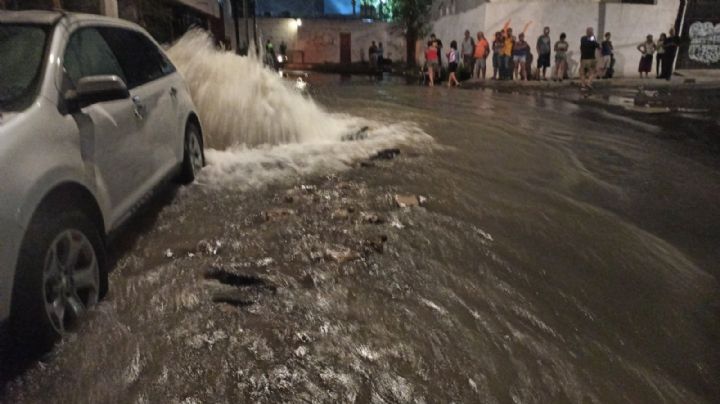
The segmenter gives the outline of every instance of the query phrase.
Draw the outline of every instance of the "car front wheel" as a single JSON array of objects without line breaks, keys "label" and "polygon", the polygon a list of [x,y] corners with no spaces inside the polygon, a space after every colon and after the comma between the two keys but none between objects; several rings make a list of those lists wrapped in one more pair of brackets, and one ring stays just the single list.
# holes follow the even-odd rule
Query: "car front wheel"
[{"label": "car front wheel", "polygon": [[48,351],[66,333],[73,330],[88,309],[97,304],[108,288],[104,246],[96,226],[79,210],[59,213],[38,212],[33,219],[22,245],[15,276],[11,314],[12,331],[18,343],[43,351]]},{"label": "car front wheel", "polygon": [[192,122],[187,125],[185,137],[184,152],[184,156],[182,166],[182,170],[180,178],[181,182],[187,184],[193,182],[205,164],[202,136],[199,128]]}]

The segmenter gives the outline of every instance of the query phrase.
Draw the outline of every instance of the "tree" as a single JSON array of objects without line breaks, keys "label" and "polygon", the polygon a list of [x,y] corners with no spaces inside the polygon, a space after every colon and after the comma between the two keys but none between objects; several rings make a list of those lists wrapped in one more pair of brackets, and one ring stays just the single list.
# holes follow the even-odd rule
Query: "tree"
[{"label": "tree", "polygon": [[431,27],[430,22],[430,13],[432,5],[432,0],[395,0],[392,4],[392,12],[394,28],[405,36],[406,42],[406,58],[408,67],[414,66],[416,62],[416,44],[418,39],[425,36],[429,31]]}]

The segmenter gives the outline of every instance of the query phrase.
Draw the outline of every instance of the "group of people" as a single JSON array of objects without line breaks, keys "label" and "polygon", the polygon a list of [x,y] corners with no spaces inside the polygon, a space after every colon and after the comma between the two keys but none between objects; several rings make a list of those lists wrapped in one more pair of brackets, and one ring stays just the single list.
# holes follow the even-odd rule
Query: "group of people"
[{"label": "group of people", "polygon": [[653,35],[647,35],[646,41],[637,46],[638,51],[641,53],[641,57],[638,71],[641,77],[648,78],[652,70],[654,55],[656,60],[656,77],[659,79],[665,79],[670,80],[675,58],[679,45],[679,39],[676,34],[674,29],[670,29],[669,34],[661,33],[658,40],[654,42]]},{"label": "group of people", "polygon": [[[521,32],[516,38],[508,22],[502,30],[495,33],[491,44],[482,32],[478,32],[475,40],[467,29],[459,49],[456,41],[452,41],[446,55],[448,62],[448,86],[459,85],[457,74],[459,67],[463,66],[470,74],[472,78],[486,80],[489,57],[492,62],[492,80],[548,80],[548,70],[552,80],[561,81],[569,77],[568,60],[570,48],[566,33],[561,33],[558,40],[553,44],[550,27],[545,27],[535,43],[536,60],[531,46],[526,40],[525,32]],[[593,27],[588,27],[585,35],[580,40],[580,55],[579,76],[582,88],[591,88],[593,78],[613,78],[615,59],[611,33],[605,33],[602,41],[596,40]],[[646,78],[652,67],[653,55],[657,54],[657,78],[670,79],[679,41],[673,29],[669,35],[662,34],[656,43],[649,34],[646,42],[639,45],[638,49],[642,54],[640,65],[641,77],[644,71]],[[432,86],[438,78],[442,65],[442,42],[432,33],[425,54],[428,82]],[[533,68],[535,60],[537,68]]]},{"label": "group of people", "polygon": [[373,40],[368,50],[370,66],[375,69],[382,68],[384,63],[384,50],[382,42],[377,43]]}]

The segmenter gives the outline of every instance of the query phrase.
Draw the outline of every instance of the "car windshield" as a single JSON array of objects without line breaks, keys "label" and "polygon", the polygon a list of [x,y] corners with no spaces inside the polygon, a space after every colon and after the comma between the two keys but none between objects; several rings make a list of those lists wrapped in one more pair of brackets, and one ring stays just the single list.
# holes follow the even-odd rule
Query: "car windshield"
[{"label": "car windshield", "polygon": [[24,109],[33,101],[37,93],[42,72],[42,65],[48,34],[48,27],[37,25],[7,24],[0,24],[0,110],[15,111]]}]

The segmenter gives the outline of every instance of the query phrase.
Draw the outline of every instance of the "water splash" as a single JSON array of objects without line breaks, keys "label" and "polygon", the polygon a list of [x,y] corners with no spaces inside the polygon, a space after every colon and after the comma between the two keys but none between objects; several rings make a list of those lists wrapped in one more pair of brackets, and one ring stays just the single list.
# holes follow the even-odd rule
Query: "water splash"
[{"label": "water splash", "polygon": [[169,49],[168,53],[188,83],[193,99],[200,113],[203,126],[206,132],[208,146],[215,149],[223,149],[237,145],[254,146],[265,144],[318,143],[338,140],[342,135],[353,132],[357,123],[337,115],[328,114],[311,100],[292,88],[274,72],[264,67],[257,58],[241,56],[216,48],[208,32],[196,29],[188,32]]},{"label": "water splash", "polygon": [[[337,171],[349,167],[353,162],[369,156],[381,148],[405,144],[428,144],[431,138],[415,124],[399,122],[388,124],[343,114],[329,113],[294,87],[295,83],[284,80],[274,72],[264,67],[256,57],[245,57],[217,48],[208,32],[197,29],[188,32],[168,50],[168,54],[186,80],[203,126],[209,164],[201,177],[201,183],[246,188],[259,186],[275,181],[323,171]],[[346,141],[358,133],[363,134],[352,141]]]}]

